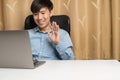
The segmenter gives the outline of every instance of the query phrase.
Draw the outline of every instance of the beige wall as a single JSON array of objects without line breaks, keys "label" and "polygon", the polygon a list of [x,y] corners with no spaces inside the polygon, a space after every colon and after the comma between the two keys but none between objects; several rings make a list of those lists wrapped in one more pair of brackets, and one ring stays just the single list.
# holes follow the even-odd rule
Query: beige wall
[{"label": "beige wall", "polygon": [[[3,19],[2,12],[2,8],[1,6],[0,8],[0,30],[4,29],[3,28]],[[0,5],[2,6],[2,0],[0,0]]]}]

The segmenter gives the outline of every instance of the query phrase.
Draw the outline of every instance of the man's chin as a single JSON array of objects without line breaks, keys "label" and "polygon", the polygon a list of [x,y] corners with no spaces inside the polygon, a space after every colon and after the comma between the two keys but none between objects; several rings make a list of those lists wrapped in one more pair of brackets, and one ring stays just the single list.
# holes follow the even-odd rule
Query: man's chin
[{"label": "man's chin", "polygon": [[39,25],[39,28],[44,28],[44,26],[43,25]]},{"label": "man's chin", "polygon": [[43,27],[45,25],[39,24],[39,27]]}]

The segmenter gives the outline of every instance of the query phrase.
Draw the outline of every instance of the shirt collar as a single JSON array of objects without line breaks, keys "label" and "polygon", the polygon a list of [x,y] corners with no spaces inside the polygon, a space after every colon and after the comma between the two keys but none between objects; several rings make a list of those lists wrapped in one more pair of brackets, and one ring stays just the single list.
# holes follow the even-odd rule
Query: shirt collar
[{"label": "shirt collar", "polygon": [[40,32],[39,28],[37,27],[35,27],[34,30],[36,32]]},{"label": "shirt collar", "polygon": [[[48,33],[46,32],[44,32],[40,31],[39,27],[35,27],[34,30],[35,32],[46,33]],[[53,33],[52,32],[52,29],[51,28],[48,32]]]}]

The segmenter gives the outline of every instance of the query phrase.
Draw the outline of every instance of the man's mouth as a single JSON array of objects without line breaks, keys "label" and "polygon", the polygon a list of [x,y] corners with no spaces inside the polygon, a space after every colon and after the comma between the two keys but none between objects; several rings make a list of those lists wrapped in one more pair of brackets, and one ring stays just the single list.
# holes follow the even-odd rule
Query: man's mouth
[{"label": "man's mouth", "polygon": [[40,26],[41,25],[45,23],[43,22],[39,22],[41,21],[38,22]]}]

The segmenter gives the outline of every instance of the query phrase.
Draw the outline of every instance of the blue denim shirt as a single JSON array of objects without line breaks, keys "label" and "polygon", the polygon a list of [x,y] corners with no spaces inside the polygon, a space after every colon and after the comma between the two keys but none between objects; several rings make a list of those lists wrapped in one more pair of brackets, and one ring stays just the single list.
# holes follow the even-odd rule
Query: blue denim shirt
[{"label": "blue denim shirt", "polygon": [[[62,29],[60,29],[60,43],[58,44],[57,45],[52,42],[51,41],[48,36],[47,32],[45,33],[40,31],[38,27],[35,28],[30,30],[28,30],[30,39],[31,45],[32,50],[33,58],[39,60],[72,60],[74,59],[74,55],[72,49],[73,45],[72,47],[72,43],[68,33],[66,33],[68,32]],[[52,33],[52,30],[50,30],[50,33]]]}]

